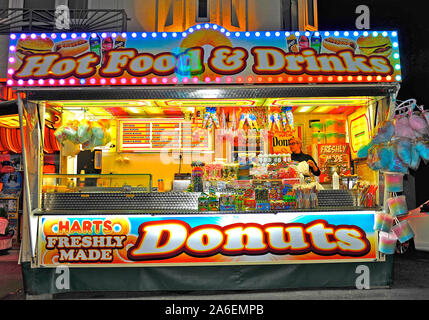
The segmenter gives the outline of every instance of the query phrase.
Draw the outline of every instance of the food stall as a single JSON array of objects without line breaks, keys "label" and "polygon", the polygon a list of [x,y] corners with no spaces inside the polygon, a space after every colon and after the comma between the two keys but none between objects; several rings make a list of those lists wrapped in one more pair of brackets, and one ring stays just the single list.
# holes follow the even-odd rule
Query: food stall
[{"label": "food stall", "polygon": [[[84,33],[10,34],[8,85],[18,89],[21,130],[28,137],[23,150],[24,182],[24,236],[21,260],[28,294],[76,291],[234,290],[322,287],[355,287],[358,265],[369,267],[371,287],[390,285],[392,280],[392,257],[379,252],[378,230],[374,230],[374,217],[384,202],[383,177],[368,167],[367,161],[357,156],[358,150],[370,142],[376,124],[386,119],[398,91],[401,78],[397,32],[287,32],[283,31],[231,32],[218,25],[201,24],[179,33]],[[40,128],[42,120],[57,115],[54,136],[61,146],[58,164],[45,173],[43,145],[47,137]],[[292,161],[289,142],[294,136],[302,141],[302,151],[313,157],[320,167],[321,176],[311,174],[308,163]],[[57,266],[69,266],[70,288],[56,287]]]}]

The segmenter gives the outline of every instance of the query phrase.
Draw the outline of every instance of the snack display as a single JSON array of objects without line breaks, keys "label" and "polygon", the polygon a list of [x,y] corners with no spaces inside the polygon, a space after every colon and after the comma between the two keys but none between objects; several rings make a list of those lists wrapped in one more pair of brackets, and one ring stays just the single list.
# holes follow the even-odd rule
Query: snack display
[{"label": "snack display", "polygon": [[390,212],[394,217],[399,215],[406,214],[408,213],[408,209],[406,201],[406,197],[403,195],[399,196],[393,197],[387,199],[387,202]]}]

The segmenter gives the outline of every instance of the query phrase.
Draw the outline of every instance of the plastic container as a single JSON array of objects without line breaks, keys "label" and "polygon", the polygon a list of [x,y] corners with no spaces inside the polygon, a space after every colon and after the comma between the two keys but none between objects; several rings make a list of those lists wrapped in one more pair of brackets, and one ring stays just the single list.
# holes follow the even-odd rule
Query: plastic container
[{"label": "plastic container", "polygon": [[325,134],[321,132],[315,132],[313,133],[312,134],[312,143],[314,144],[325,143]]},{"label": "plastic container", "polygon": [[346,120],[337,120],[337,132],[340,133],[345,133],[346,131]]},{"label": "plastic container", "polygon": [[158,182],[158,192],[163,192],[165,191],[164,187],[164,183],[163,179],[159,179]]},{"label": "plastic container", "polygon": [[329,119],[330,120],[326,120],[324,124],[325,129],[325,133],[338,133],[338,129],[337,120]]},{"label": "plastic container", "polygon": [[377,213],[376,215],[375,213],[374,226],[374,230],[382,231],[385,232],[389,233],[391,231],[393,224],[394,219],[393,218],[391,215],[384,213]]},{"label": "plastic container", "polygon": [[332,176],[332,189],[335,190],[339,190],[339,174],[338,176],[337,172],[334,172]]},{"label": "plastic container", "polygon": [[385,188],[387,192],[402,192],[403,190],[403,176],[405,176],[401,173],[389,172],[384,172],[385,180]]},{"label": "plastic container", "polygon": [[388,254],[394,254],[397,240],[397,238],[393,232],[388,233],[384,232],[380,232],[379,235],[379,250],[381,253]]},{"label": "plastic container", "polygon": [[392,230],[395,235],[400,242],[403,243],[409,240],[414,237],[414,233],[412,229],[406,220],[404,220],[392,227]]},{"label": "plastic container", "polygon": [[326,133],[326,143],[334,144],[338,143],[338,133],[334,132],[330,132],[332,133]]},{"label": "plastic container", "polygon": [[393,197],[387,199],[387,202],[391,215],[395,217],[396,216],[409,213],[408,212],[408,207],[407,209],[406,199],[404,195]]},{"label": "plastic container", "polygon": [[323,131],[323,123],[321,122],[312,122],[311,124],[311,128],[313,132],[319,132]]}]

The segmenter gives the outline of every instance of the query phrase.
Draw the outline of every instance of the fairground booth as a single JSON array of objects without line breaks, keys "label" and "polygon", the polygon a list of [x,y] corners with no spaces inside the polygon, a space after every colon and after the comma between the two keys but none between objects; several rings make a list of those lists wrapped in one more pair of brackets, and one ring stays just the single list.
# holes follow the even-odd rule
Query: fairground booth
[{"label": "fairground booth", "polygon": [[[34,294],[66,292],[56,285],[56,266],[69,266],[71,291],[234,290],[355,286],[358,266],[368,266],[371,287],[390,285],[392,280],[392,258],[382,246],[391,244],[379,238],[378,215],[386,206],[386,190],[384,174],[371,165],[368,155],[359,156],[397,105],[396,97],[401,79],[398,38],[395,31],[305,32],[231,32],[217,25],[201,24],[179,33],[82,33],[10,34],[8,85],[17,89],[21,136],[26,136],[23,152],[24,182],[24,211],[21,259],[27,293]],[[44,130],[47,120],[53,131]]]}]

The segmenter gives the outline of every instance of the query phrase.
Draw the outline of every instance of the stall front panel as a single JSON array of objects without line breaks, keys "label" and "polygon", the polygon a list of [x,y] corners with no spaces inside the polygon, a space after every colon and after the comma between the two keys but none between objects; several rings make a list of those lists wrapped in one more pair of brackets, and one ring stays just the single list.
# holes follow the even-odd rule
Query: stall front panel
[{"label": "stall front panel", "polygon": [[203,265],[313,263],[372,261],[377,260],[377,238],[374,229],[374,211],[362,211],[358,212],[329,212],[261,214],[252,214],[238,215],[226,214],[150,216],[146,215],[49,216],[40,217],[40,265],[55,268],[58,264],[72,266],[135,266],[188,266]]}]

